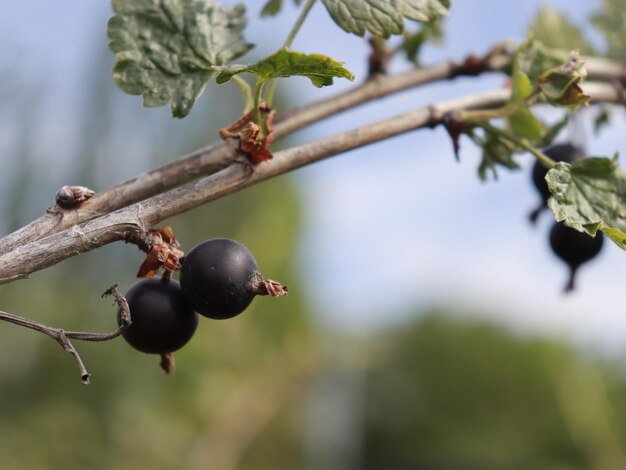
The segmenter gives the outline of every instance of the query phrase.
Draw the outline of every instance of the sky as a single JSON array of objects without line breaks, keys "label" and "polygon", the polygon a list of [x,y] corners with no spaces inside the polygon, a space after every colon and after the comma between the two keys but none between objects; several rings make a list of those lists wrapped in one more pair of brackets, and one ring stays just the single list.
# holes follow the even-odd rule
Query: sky
[{"label": "sky", "polygon": [[[578,292],[565,297],[562,292],[567,270],[549,251],[547,240],[551,214],[545,213],[536,227],[529,226],[526,216],[539,200],[530,182],[531,155],[520,156],[521,172],[500,172],[499,181],[479,182],[476,171],[480,152],[467,139],[462,141],[461,163],[454,161],[449,140],[441,130],[422,130],[357,150],[298,171],[295,179],[303,195],[303,225],[298,263],[306,289],[317,310],[320,324],[347,331],[367,333],[377,327],[394,324],[416,310],[442,307],[484,316],[522,331],[557,335],[596,348],[619,352],[626,349],[626,315],[619,310],[623,298],[621,281],[626,255],[608,242],[599,258],[580,271]],[[80,68],[97,41],[106,41],[106,22],[112,11],[107,2],[33,0],[28,2],[7,2],[0,18],[0,42],[42,82],[48,109],[68,109],[47,130],[50,141],[67,138],[74,127],[71,110],[88,100],[82,87]],[[599,0],[578,0],[506,2],[495,0],[454,1],[445,26],[445,45],[427,47],[422,59],[425,65],[484,51],[507,38],[522,42],[531,19],[541,4],[549,4],[566,11],[578,23],[599,6]],[[430,85],[370,104],[299,132],[290,142],[302,143],[442,100],[504,86],[504,77],[495,75]],[[357,82],[365,77],[367,48],[363,39],[345,33],[333,24],[321,4],[316,4],[292,47],[298,51],[326,53],[343,62],[357,76]],[[281,16],[260,21],[255,18],[263,2],[250,1],[247,39],[267,52],[279,48],[298,12],[289,2]],[[596,139],[590,130],[591,112],[583,112],[582,117],[589,154],[606,155],[623,150],[624,113],[616,113],[616,122]],[[303,79],[295,78],[283,83],[294,104],[305,104],[353,86],[343,79],[334,87],[318,90]],[[392,71],[407,69],[400,61],[393,61]],[[51,142],[43,141],[42,152]]]}]

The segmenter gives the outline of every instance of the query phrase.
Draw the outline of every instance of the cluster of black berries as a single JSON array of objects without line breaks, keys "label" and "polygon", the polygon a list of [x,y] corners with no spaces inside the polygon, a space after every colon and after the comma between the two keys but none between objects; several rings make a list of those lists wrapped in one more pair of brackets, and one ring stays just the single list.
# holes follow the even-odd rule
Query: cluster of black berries
[{"label": "cluster of black berries", "polygon": [[[126,294],[133,324],[122,334],[127,342],[139,351],[155,354],[169,354],[179,349],[189,341],[195,332],[200,314],[213,319],[224,319],[231,318],[243,312],[257,295],[285,295],[287,288],[274,281],[265,280],[258,270],[255,259],[247,248],[237,241],[226,239],[211,239],[196,246],[183,259],[179,283],[166,277],[140,280],[130,287]],[[121,324],[120,314],[117,322]]]},{"label": "cluster of black berries", "polygon": [[[562,223],[555,222],[551,228],[549,240],[553,252],[569,266],[569,278],[565,288],[565,293],[574,290],[576,272],[581,265],[595,257],[601,250],[603,243],[603,236],[599,234],[592,238],[588,235],[566,226]],[[533,182],[541,196],[541,203],[530,215],[530,219],[534,224],[540,213],[546,208],[550,192],[545,178],[548,170],[537,160],[533,166],[532,177]],[[554,161],[571,163],[576,160],[584,157],[583,152],[576,146],[567,143],[554,145],[543,152]]]}]

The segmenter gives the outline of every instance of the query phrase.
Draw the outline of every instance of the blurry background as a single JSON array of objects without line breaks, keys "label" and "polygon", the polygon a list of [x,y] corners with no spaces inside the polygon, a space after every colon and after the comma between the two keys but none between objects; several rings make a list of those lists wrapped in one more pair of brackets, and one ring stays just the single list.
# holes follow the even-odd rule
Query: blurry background
[{"label": "blurry background", "polygon": [[[168,221],[187,250],[206,238],[222,236],[237,238],[252,250],[264,275],[288,283],[291,295],[280,299],[258,298],[244,315],[224,322],[203,319],[193,340],[176,355],[178,368],[172,376],[163,376],[156,357],[135,352],[122,339],[100,344],[76,343],[93,377],[91,386],[82,386],[73,360],[46,336],[7,324],[0,325],[0,469],[90,468],[211,469],[626,469],[625,445],[626,407],[626,316],[622,311],[624,254],[608,242],[599,258],[581,270],[577,292],[567,297],[561,294],[567,272],[548,248],[549,214],[533,229],[525,217],[539,200],[530,183],[531,156],[520,157],[521,171],[499,173],[499,180],[480,183],[476,171],[481,153],[468,141],[462,141],[461,164],[455,162],[444,130],[414,132],[267,182]],[[237,118],[243,104],[233,85],[210,86],[188,118],[173,121],[167,108],[143,109],[139,98],[120,93],[111,80],[112,55],[107,49],[106,22],[112,12],[107,2],[5,2],[0,29],[0,233],[8,233],[40,215],[59,187],[72,182],[100,190],[217,139],[217,129]],[[0,309],[68,329],[107,331],[114,329],[115,308],[99,295],[114,282],[127,289],[143,257],[134,246],[114,244],[36,274],[31,279],[0,287]],[[606,51],[605,39],[587,20],[604,6],[600,0],[454,1],[441,46],[426,45],[420,58],[425,65],[484,51],[504,39],[523,40],[539,8],[548,4],[565,11],[595,48]],[[302,143],[427,104],[505,85],[498,74],[434,84],[365,106],[299,132],[280,146]],[[329,53],[364,80],[368,50],[365,40],[341,32],[317,4],[292,47],[301,51]],[[279,48],[298,12],[289,1],[278,18],[257,19],[263,2],[248,2],[248,40],[260,45],[244,62]],[[560,136],[585,146],[591,156],[624,152],[624,112],[615,109],[613,124],[595,136],[592,127],[594,110],[581,113],[582,132]],[[346,82],[321,90],[296,77],[279,83],[282,110],[316,100],[351,86]],[[624,2],[613,0],[618,27]],[[395,60],[392,72],[410,67],[401,60]]]}]

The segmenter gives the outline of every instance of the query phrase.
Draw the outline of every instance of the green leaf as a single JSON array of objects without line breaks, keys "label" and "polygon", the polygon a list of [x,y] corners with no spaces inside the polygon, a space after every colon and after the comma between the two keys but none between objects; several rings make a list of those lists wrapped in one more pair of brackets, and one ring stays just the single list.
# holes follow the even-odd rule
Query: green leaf
[{"label": "green leaf", "polygon": [[591,17],[591,22],[603,35],[607,46],[606,51],[607,56],[622,62],[626,56],[626,16],[624,13],[626,10],[626,0],[605,0],[602,2],[604,9]]},{"label": "green leaf", "polygon": [[[516,134],[531,141],[535,141],[541,138],[544,133],[544,127],[540,120],[536,118],[528,108],[522,108],[508,117],[510,126]],[[509,105],[518,105],[524,102],[533,92],[534,88],[527,74],[521,70],[520,62],[521,48],[515,54],[513,58],[513,69],[511,74],[512,84],[512,90]]]},{"label": "green leaf", "polygon": [[551,126],[544,129],[544,135],[538,141],[534,142],[535,146],[539,148],[545,148],[551,145],[557,136],[569,122],[569,113],[566,113],[561,119]]},{"label": "green leaf", "polygon": [[602,105],[599,110],[600,112],[595,116],[594,121],[594,132],[597,136],[599,134],[602,128],[610,124],[611,112],[611,108],[606,105]]},{"label": "green leaf", "polygon": [[541,42],[545,47],[555,49],[562,49],[567,51],[574,50],[578,50],[584,54],[593,54],[593,48],[584,36],[582,30],[571,21],[565,14],[550,6],[545,6],[539,10],[530,27],[535,39]]},{"label": "green leaf", "polygon": [[245,9],[242,5],[232,6],[220,6],[209,0],[163,0],[156,2],[152,0],[112,0],[116,15],[110,19],[108,26],[109,47],[116,54],[113,75],[116,83],[125,93],[143,95],[144,106],[153,107],[170,104],[173,116],[180,118],[186,116],[204,89],[216,66],[221,65],[246,53],[252,46],[244,41],[242,34],[245,24]]},{"label": "green leaf", "polygon": [[[562,65],[568,59],[568,51],[548,49],[540,42],[534,39],[531,34],[529,38],[517,49],[514,59],[518,60],[520,65],[520,69],[527,75],[531,83],[536,83],[539,78],[546,72]],[[512,60],[511,65],[515,65],[515,60]]]},{"label": "green leaf", "polygon": [[422,24],[420,28],[415,33],[404,33],[404,38],[399,48],[405,53],[407,60],[419,66],[419,55],[425,43],[430,42],[434,44],[442,44],[443,33],[439,21],[434,21],[434,22]]},{"label": "green leaf", "polygon": [[243,72],[249,72],[257,75],[265,79],[296,76],[308,77],[315,86],[320,87],[332,85],[334,77],[346,78],[350,80],[354,79],[352,73],[339,62],[329,57],[319,54],[308,54],[282,49],[253,65],[225,70],[216,77],[216,83],[223,83],[229,80],[235,74]]},{"label": "green leaf", "polygon": [[589,158],[578,160],[572,164],[558,163],[549,171],[546,177],[550,191],[553,195],[548,202],[549,207],[553,210],[556,219],[577,230],[593,236],[600,230],[604,233],[623,249],[626,249],[626,174],[618,168],[617,154],[612,158]]},{"label": "green leaf", "polygon": [[535,117],[531,111],[525,107],[512,114],[508,119],[512,129],[516,134],[527,139],[532,142],[534,142],[542,138],[545,130],[543,125],[539,119]]},{"label": "green leaf", "polygon": [[489,131],[489,129],[484,129],[486,135],[486,139],[478,139],[474,134],[469,134],[470,138],[478,145],[483,148],[482,159],[478,169],[479,178],[484,181],[488,178],[490,172],[495,180],[498,178],[497,170],[498,166],[510,169],[516,169],[520,167],[513,158],[514,153],[519,150],[509,141],[496,134]]},{"label": "green leaf", "polygon": [[268,0],[264,6],[261,12],[261,16],[273,16],[277,15],[280,11],[282,7],[282,0]]},{"label": "green leaf", "polygon": [[448,14],[450,0],[322,0],[329,13],[337,25],[346,31],[363,37],[367,30],[374,35],[386,38],[393,34],[401,34],[404,30],[404,17],[413,20],[425,23],[433,21],[440,17]]},{"label": "green leaf", "polygon": [[[282,8],[282,0],[268,0],[264,6],[261,12],[261,17],[270,16],[274,16],[278,14]],[[294,0],[295,5],[299,5],[302,0]]]}]

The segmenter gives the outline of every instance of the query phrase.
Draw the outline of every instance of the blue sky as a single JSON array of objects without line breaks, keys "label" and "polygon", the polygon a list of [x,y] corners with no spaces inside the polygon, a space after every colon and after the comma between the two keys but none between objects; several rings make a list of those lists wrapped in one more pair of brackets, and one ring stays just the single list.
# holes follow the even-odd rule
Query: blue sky
[{"label": "blue sky", "polygon": [[[480,152],[467,141],[463,141],[461,164],[454,161],[449,141],[442,131],[424,130],[380,143],[299,171],[297,177],[306,202],[299,261],[308,290],[323,323],[351,331],[367,332],[371,328],[397,321],[416,307],[452,306],[464,311],[486,312],[489,317],[524,331],[541,331],[620,351],[626,343],[626,315],[615,308],[622,303],[621,274],[624,270],[625,254],[608,242],[598,260],[581,270],[578,292],[565,298],[561,293],[567,271],[548,251],[549,214],[545,214],[537,227],[529,227],[525,217],[538,201],[528,174],[531,156],[521,156],[523,171],[500,174],[500,181],[481,183],[475,174]],[[68,0],[63,2],[34,1],[8,2],[0,19],[0,41],[30,70],[39,71],[49,109],[68,109],[48,130],[49,141],[41,143],[42,151],[56,139],[65,138],[73,127],[71,110],[85,103],[79,70],[97,40],[106,42],[105,24],[111,12],[107,3]],[[496,43],[506,39],[521,41],[536,10],[542,3],[569,10],[571,18],[580,22],[601,3],[594,0],[580,0],[505,2],[494,0],[455,1],[447,23],[445,46],[426,48],[424,63],[436,63],[449,58],[461,58],[471,52],[483,53]],[[504,85],[504,77],[496,76],[460,79],[415,90],[368,105],[298,133],[291,142],[301,143],[428,104]],[[367,48],[361,38],[345,34],[332,23],[322,6],[317,4],[292,47],[297,50],[326,53],[343,62],[360,79],[364,78]],[[246,37],[269,51],[281,44],[298,11],[290,3],[281,17],[260,21],[254,18],[262,2],[248,2],[251,21]],[[604,155],[625,150],[623,139],[624,114],[618,112],[616,124],[594,139],[589,129],[590,113],[583,114],[591,154]],[[290,79],[284,83],[296,103],[310,102],[352,85],[346,81],[320,91],[301,79]],[[406,68],[399,62],[393,62],[394,71]]]}]

